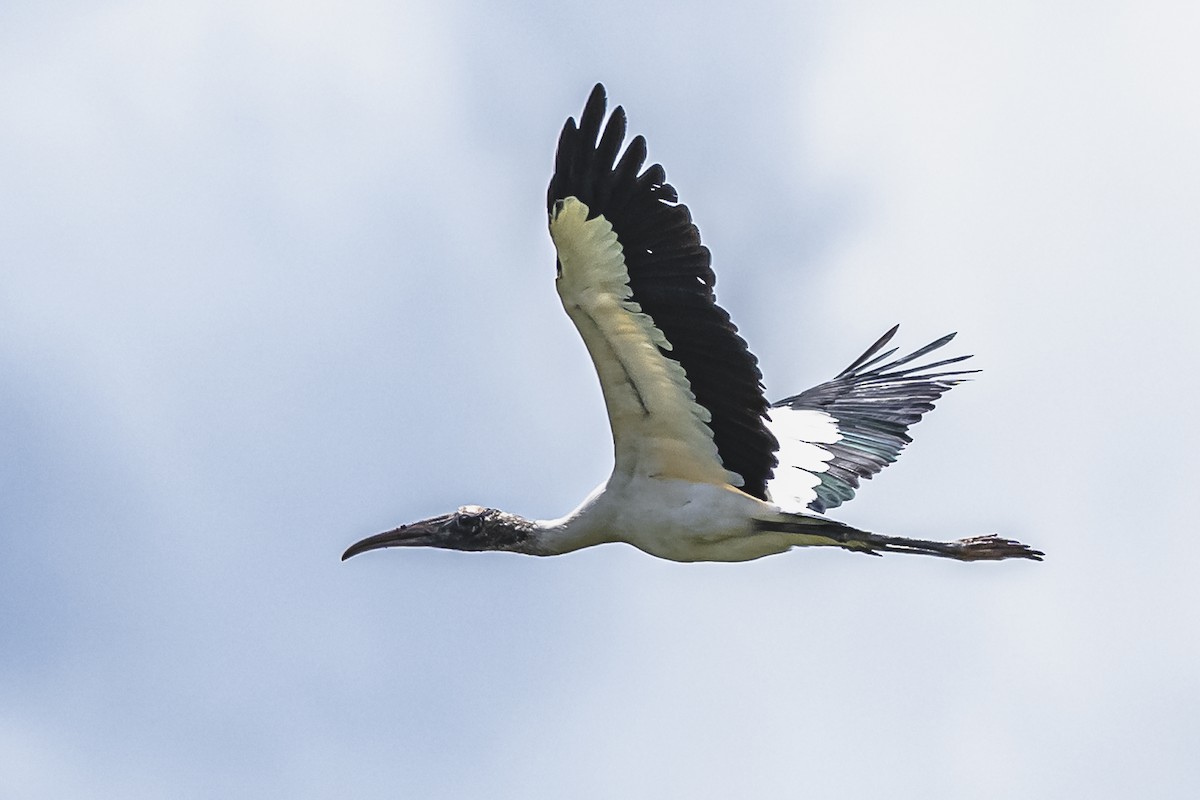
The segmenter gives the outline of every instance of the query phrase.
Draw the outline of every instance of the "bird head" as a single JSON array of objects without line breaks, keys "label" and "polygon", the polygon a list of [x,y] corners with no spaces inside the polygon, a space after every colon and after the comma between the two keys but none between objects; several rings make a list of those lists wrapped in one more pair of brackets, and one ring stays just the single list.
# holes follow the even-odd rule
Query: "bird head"
[{"label": "bird head", "polygon": [[533,523],[518,516],[495,509],[469,505],[461,507],[455,512],[429,518],[369,537],[356,543],[344,552],[342,561],[365,551],[393,547],[432,547],[465,551],[511,551],[522,552],[533,531]]}]

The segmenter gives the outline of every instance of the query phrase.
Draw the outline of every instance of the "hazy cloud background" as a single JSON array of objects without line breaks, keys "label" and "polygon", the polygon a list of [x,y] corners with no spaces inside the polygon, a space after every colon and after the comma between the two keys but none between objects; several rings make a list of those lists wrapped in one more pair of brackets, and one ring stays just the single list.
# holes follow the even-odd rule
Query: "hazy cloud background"
[{"label": "hazy cloud background", "polygon": [[[5,3],[0,18],[0,795],[17,798],[398,797],[1195,797],[1200,790],[1200,608],[1192,501],[1200,441],[1195,420],[1200,182],[1200,13],[1185,3],[803,4],[153,3]],[[611,447],[594,374],[555,294],[543,203],[558,129],[602,79],[690,206],[715,257],[721,298],[760,357],[772,397],[827,379],[895,321],[912,347],[953,329],[986,371],[917,428],[915,446],[838,516],[885,532],[946,537],[998,529],[1046,549],[1045,564],[968,565],[806,550],[745,565],[674,565],[617,545],[546,560],[495,554],[387,551],[339,564],[341,549],[365,534],[472,501],[543,517],[564,513],[608,473]]]}]

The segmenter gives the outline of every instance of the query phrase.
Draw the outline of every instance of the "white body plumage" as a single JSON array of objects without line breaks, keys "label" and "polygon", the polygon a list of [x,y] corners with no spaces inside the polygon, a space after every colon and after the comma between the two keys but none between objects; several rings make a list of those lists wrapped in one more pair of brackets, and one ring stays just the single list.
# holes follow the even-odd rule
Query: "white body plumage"
[{"label": "white body plumage", "polygon": [[561,519],[538,522],[531,549],[538,554],[555,555],[606,542],[625,542],[653,556],[675,561],[744,561],[782,552],[794,546],[806,543],[804,535],[755,531],[755,519],[770,519],[777,514],[774,506],[728,486],[677,479],[614,474],[606,483],[596,489],[577,509]]}]

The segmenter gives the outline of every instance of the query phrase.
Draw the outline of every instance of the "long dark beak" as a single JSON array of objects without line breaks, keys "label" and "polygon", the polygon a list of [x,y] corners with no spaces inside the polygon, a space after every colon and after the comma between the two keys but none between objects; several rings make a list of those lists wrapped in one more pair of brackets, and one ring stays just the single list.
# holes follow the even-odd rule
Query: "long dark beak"
[{"label": "long dark beak", "polygon": [[342,556],[342,561],[366,551],[394,547],[440,546],[445,540],[444,529],[454,520],[454,514],[448,514],[413,523],[385,532],[368,537],[354,544],[346,550]]}]

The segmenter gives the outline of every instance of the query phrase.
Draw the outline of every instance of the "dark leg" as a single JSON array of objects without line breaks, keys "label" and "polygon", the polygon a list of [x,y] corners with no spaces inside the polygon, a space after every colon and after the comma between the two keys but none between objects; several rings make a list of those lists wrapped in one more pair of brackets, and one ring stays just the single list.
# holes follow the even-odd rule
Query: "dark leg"
[{"label": "dark leg", "polygon": [[836,521],[799,515],[785,515],[773,520],[758,520],[756,524],[759,530],[817,536],[829,539],[831,544],[860,552],[877,555],[887,552],[923,554],[965,561],[1002,560],[1012,558],[1022,558],[1041,561],[1045,554],[1015,540],[1005,539],[993,534],[970,537],[947,542],[888,536],[862,531]]}]

